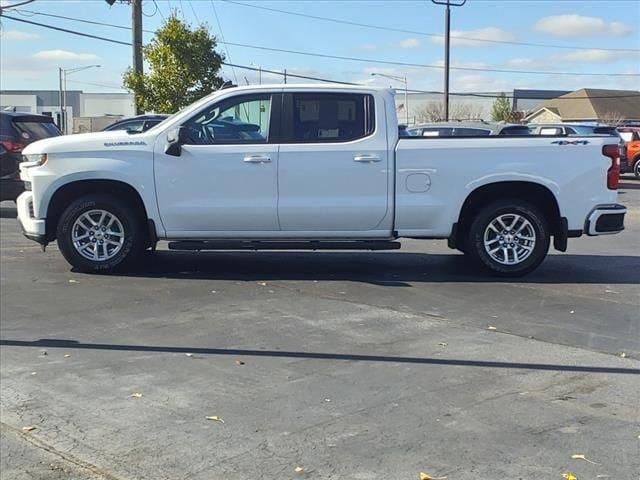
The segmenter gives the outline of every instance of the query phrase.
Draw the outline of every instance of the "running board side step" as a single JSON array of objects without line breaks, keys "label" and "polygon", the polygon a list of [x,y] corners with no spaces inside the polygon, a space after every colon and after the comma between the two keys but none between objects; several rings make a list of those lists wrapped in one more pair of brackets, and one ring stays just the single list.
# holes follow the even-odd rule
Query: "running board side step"
[{"label": "running board side step", "polygon": [[193,251],[208,250],[391,250],[400,249],[401,245],[400,242],[388,241],[286,241],[238,241],[216,240],[214,241],[175,241],[169,242],[168,247],[171,250],[189,250]]}]

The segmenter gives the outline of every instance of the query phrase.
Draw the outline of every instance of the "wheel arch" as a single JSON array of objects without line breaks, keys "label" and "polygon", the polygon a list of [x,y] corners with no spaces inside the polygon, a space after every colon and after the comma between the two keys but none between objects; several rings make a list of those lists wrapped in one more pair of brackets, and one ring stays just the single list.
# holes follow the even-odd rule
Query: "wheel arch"
[{"label": "wheel arch", "polygon": [[46,218],[46,228],[47,240],[51,241],[55,240],[56,234],[56,228],[62,214],[71,202],[84,195],[95,193],[110,194],[124,200],[133,206],[141,221],[147,224],[149,220],[149,216],[143,199],[137,189],[128,183],[120,180],[108,179],[84,179],[68,182],[58,187],[52,195],[48,203]]},{"label": "wheel arch", "polygon": [[515,198],[526,201],[540,209],[543,213],[549,225],[551,235],[566,242],[566,220],[561,217],[559,205],[556,196],[548,187],[539,183],[527,181],[499,181],[480,186],[470,192],[463,203],[449,243],[453,248],[464,249],[464,242],[474,217],[487,204],[496,200],[507,198]]}]

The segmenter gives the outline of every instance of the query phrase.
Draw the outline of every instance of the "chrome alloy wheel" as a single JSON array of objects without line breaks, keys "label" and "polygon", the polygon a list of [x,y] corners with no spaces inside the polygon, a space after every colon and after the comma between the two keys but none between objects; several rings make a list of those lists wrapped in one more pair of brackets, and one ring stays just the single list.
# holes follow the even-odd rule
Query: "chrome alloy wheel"
[{"label": "chrome alloy wheel", "polygon": [[486,228],[484,234],[484,247],[487,254],[494,260],[503,265],[516,265],[525,261],[530,255],[534,249],[536,242],[536,234],[533,226],[527,219],[520,215],[508,213],[500,215],[493,219]]},{"label": "chrome alloy wheel", "polygon": [[85,212],[78,217],[74,223],[71,232],[73,246],[79,254],[88,259],[94,261],[106,261],[118,254],[124,244],[125,234],[123,226],[119,219],[110,212],[100,209],[96,209]]}]

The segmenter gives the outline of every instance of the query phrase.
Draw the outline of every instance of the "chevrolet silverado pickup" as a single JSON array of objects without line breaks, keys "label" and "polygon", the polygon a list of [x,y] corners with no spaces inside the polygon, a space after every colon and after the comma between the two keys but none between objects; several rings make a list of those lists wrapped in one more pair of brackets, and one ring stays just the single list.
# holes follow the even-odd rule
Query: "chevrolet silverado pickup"
[{"label": "chevrolet silverado pickup", "polygon": [[160,241],[169,241],[170,250],[347,249],[379,250],[400,248],[399,238],[447,239],[449,247],[463,251],[471,261],[493,273],[506,276],[522,275],[535,269],[544,259],[551,245],[564,252],[570,237],[618,233],[624,229],[625,207],[616,203],[620,152],[616,136],[567,137],[497,136],[461,137],[400,137],[392,90],[354,86],[314,84],[233,87],[216,91],[143,133],[113,131],[57,137],[36,142],[26,147],[20,169],[27,189],[18,199],[18,219],[25,235],[45,246],[55,239],[68,263],[80,271],[103,272],[125,268]]}]

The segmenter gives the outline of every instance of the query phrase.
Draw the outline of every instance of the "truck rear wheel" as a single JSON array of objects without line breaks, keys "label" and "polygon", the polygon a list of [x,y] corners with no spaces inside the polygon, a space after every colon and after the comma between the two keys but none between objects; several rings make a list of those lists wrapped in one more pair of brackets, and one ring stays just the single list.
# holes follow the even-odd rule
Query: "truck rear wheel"
[{"label": "truck rear wheel", "polygon": [[517,199],[506,199],[490,203],[478,213],[469,230],[469,235],[467,243],[467,254],[475,263],[494,274],[502,276],[519,276],[527,274],[539,266],[546,256],[550,243],[550,237],[547,223],[539,209],[528,203]]},{"label": "truck rear wheel", "polygon": [[72,202],[62,214],[57,227],[57,239],[60,250],[67,261],[78,270],[86,272],[101,272],[105,273],[124,268],[132,263],[144,249],[144,241],[141,226],[141,221],[135,210],[117,198],[107,194],[91,194],[79,198]]}]

